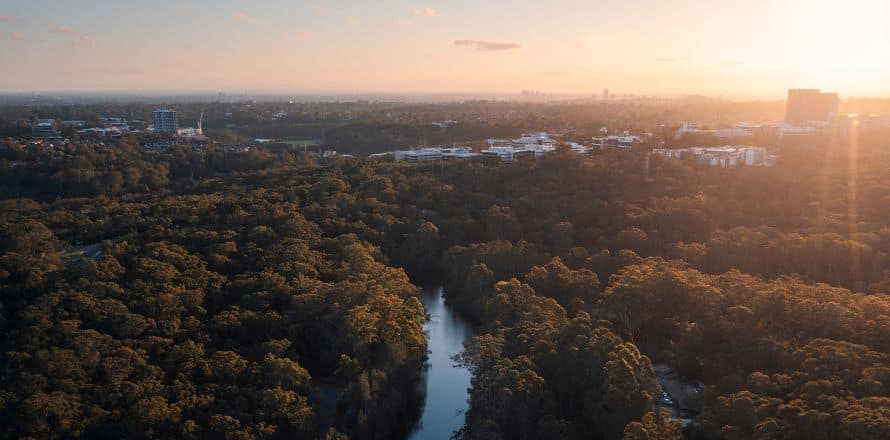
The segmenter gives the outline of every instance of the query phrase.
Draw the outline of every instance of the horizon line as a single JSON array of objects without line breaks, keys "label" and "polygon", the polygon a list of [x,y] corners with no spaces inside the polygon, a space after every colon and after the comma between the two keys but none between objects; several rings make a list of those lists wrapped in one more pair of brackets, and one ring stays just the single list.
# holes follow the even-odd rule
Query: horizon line
[{"label": "horizon line", "polygon": [[[54,95],[59,96],[98,96],[135,97],[143,96],[154,97],[208,97],[252,95],[266,97],[276,96],[282,98],[289,95],[295,97],[458,97],[466,98],[479,97],[505,97],[526,98],[518,101],[548,101],[579,99],[592,99],[606,101],[618,101],[626,99],[669,99],[702,98],[744,102],[761,101],[782,101],[787,98],[787,94],[725,94],[719,95],[693,92],[677,93],[611,92],[609,99],[603,99],[603,92],[543,92],[532,89],[527,89],[541,94],[533,95],[522,94],[524,90],[509,92],[481,91],[388,91],[358,90],[314,90],[268,89],[130,89],[64,89],[0,90],[0,96]],[[877,100],[890,99],[890,95],[876,95],[855,95],[841,96],[843,101],[860,99]],[[800,88],[794,87],[787,90]]]}]

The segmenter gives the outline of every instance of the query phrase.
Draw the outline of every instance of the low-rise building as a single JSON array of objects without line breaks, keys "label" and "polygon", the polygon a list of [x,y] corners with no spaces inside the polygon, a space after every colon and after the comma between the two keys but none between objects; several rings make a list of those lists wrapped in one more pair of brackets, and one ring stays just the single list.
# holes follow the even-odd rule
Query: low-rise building
[{"label": "low-rise building", "polygon": [[519,139],[513,140],[512,145],[518,149],[532,149],[541,155],[549,152],[555,151],[556,147],[556,142],[550,138],[548,134],[544,132],[538,132],[540,133],[527,134],[523,134]]},{"label": "low-rise building", "polygon": [[393,152],[395,161],[405,161],[411,163],[415,163],[435,161],[441,160],[443,157],[442,148],[422,148],[415,150],[401,150]]},{"label": "low-rise building", "polygon": [[443,129],[449,128],[455,125],[457,125],[458,122],[454,120],[445,120],[443,121],[436,121],[432,123],[432,125],[437,127]]},{"label": "low-rise building", "polygon": [[464,146],[462,147],[457,147],[441,148],[443,158],[448,159],[467,159],[481,156],[477,153],[474,153],[472,147]]},{"label": "low-rise building", "polygon": [[631,148],[640,144],[642,140],[640,136],[626,134],[622,135],[613,135],[597,137],[592,137],[592,147],[601,150],[609,148]]},{"label": "low-rise building", "polygon": [[578,154],[585,155],[589,154],[592,148],[583,145],[575,142],[568,142],[568,147],[569,145],[570,150]]},{"label": "low-rise building", "polygon": [[688,122],[682,124],[676,133],[675,138],[679,139],[686,135],[705,135],[714,137],[719,139],[740,138],[751,137],[763,130],[761,125],[742,122],[736,124],[732,127],[716,129],[702,129],[697,122]]},{"label": "low-rise building", "polygon": [[86,126],[86,121],[82,120],[65,120],[61,122],[62,127],[82,128]]},{"label": "low-rise building", "polygon": [[472,147],[466,146],[454,146],[452,147],[428,147],[411,150],[399,150],[392,152],[370,154],[369,158],[379,158],[391,156],[397,161],[405,161],[411,163],[415,163],[437,161],[445,159],[466,159],[480,157],[480,153],[474,153]]},{"label": "low-rise building", "polygon": [[31,136],[37,138],[56,138],[60,137],[56,122],[54,119],[41,119],[31,125]]},{"label": "low-rise building", "polygon": [[807,136],[811,136],[825,133],[823,128],[812,126],[796,126],[783,124],[778,126],[776,131],[777,135],[780,140],[786,137]]},{"label": "low-rise building", "polygon": [[664,157],[670,159],[682,159],[687,150],[681,149],[653,149],[653,153]]},{"label": "low-rise building", "polygon": [[692,160],[699,164],[718,167],[755,166],[771,166],[775,161],[775,156],[769,155],[764,147],[739,146],[724,146],[720,147],[695,147],[684,149],[654,149],[652,153],[674,160]]},{"label": "low-rise building", "polygon": [[481,155],[489,161],[506,164],[522,158],[537,158],[555,151],[556,149],[556,142],[545,132],[523,134],[520,138],[510,141],[499,139],[490,139],[487,141],[488,145],[488,149],[482,150]]},{"label": "low-rise building", "polygon": [[838,135],[843,139],[848,139],[854,134],[866,134],[870,132],[890,130],[890,114],[871,114],[867,115],[849,114],[838,117]]},{"label": "low-rise building", "polygon": [[528,148],[516,148],[511,145],[509,146],[494,146],[481,152],[483,158],[497,163],[510,164],[517,160],[524,158],[534,158],[538,156],[535,150]]},{"label": "low-rise building", "polygon": [[130,129],[128,121],[126,119],[117,117],[104,117],[99,120],[102,129],[112,129],[117,131],[123,133],[129,132]]},{"label": "low-rise building", "polygon": [[861,116],[859,119],[861,129],[866,131],[871,130],[885,130],[890,129],[890,114],[872,114],[867,116]]}]

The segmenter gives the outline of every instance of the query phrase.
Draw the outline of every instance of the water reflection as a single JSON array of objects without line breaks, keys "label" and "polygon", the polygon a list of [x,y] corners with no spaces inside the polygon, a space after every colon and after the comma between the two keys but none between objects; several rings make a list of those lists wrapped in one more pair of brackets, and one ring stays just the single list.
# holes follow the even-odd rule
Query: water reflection
[{"label": "water reflection", "polygon": [[449,439],[455,431],[464,425],[464,413],[468,406],[468,392],[471,376],[467,369],[455,366],[451,357],[463,350],[463,342],[472,335],[471,326],[454,313],[444,302],[441,288],[423,290],[422,298],[429,320],[425,326],[428,338],[429,355],[428,366],[422,379],[426,392],[426,401],[420,421],[409,438],[413,440],[442,440]]}]

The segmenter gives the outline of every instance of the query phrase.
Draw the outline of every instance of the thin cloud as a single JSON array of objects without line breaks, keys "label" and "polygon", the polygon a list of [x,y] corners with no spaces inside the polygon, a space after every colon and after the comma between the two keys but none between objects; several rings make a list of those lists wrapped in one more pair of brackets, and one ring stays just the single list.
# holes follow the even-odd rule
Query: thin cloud
[{"label": "thin cloud", "polygon": [[237,12],[231,15],[231,19],[235,21],[245,23],[251,25],[255,24],[256,21],[255,18],[244,12]]},{"label": "thin cloud", "polygon": [[433,17],[438,16],[438,12],[434,9],[430,7],[422,6],[424,7],[414,7],[412,10],[412,15],[419,17]]},{"label": "thin cloud", "polygon": [[71,47],[89,47],[95,45],[96,41],[95,39],[89,36],[81,36],[70,43]]},{"label": "thin cloud", "polygon": [[75,35],[79,34],[79,31],[70,27],[60,26],[61,27],[56,27],[50,30],[51,33],[58,35]]},{"label": "thin cloud", "polygon": [[19,41],[24,40],[24,36],[21,34],[17,32],[11,32],[9,35],[9,39],[16,41]]},{"label": "thin cloud", "polygon": [[656,62],[665,63],[673,63],[677,61],[677,59],[675,58],[666,57],[664,58],[658,58],[657,57]]},{"label": "thin cloud", "polygon": [[14,18],[10,16],[0,15],[0,23],[9,23],[14,21],[15,20]]},{"label": "thin cloud", "polygon": [[467,47],[480,51],[500,51],[513,50],[521,48],[520,44],[513,42],[500,42],[481,40],[456,40],[452,43],[456,46]]},{"label": "thin cloud", "polygon": [[180,6],[180,9],[183,14],[191,14],[192,11],[193,13],[193,6],[189,3],[187,3]]}]

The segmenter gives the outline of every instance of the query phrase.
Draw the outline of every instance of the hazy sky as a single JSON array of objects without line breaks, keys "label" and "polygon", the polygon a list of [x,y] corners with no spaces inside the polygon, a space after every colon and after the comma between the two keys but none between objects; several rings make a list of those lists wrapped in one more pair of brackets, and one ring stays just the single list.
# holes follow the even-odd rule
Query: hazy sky
[{"label": "hazy sky", "polygon": [[844,96],[872,94],[890,96],[890,0],[672,0],[425,1],[193,0],[116,1],[98,0],[0,0],[0,91],[61,90],[264,90],[364,92],[517,92],[523,88],[550,92],[599,93],[605,88],[628,93],[703,93],[712,95],[782,97],[788,87],[816,87],[838,91]]}]

